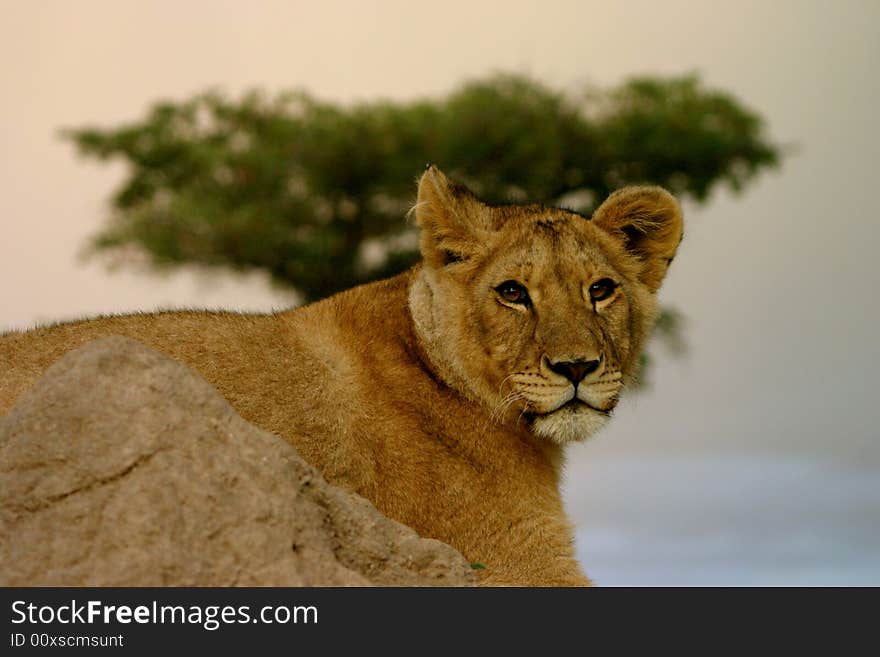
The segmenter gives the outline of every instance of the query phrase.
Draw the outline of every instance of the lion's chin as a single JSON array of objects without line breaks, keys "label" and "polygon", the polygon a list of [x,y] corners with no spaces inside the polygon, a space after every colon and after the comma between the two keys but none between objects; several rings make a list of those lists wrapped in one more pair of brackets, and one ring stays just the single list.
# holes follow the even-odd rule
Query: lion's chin
[{"label": "lion's chin", "polygon": [[535,416],[532,422],[532,430],[538,436],[554,443],[562,445],[587,439],[607,424],[609,417],[607,413],[595,410],[583,403],[574,404],[567,404],[550,413]]}]

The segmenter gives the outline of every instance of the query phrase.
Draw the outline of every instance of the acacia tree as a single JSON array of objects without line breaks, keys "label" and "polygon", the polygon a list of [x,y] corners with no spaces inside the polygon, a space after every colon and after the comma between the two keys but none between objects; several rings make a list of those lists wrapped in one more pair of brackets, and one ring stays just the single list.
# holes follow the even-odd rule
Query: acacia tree
[{"label": "acacia tree", "polygon": [[[191,263],[267,271],[277,283],[294,287],[306,301],[401,271],[417,260],[417,241],[405,216],[414,199],[416,175],[431,161],[491,203],[527,200],[565,206],[588,215],[612,190],[629,183],[647,182],[665,186],[676,194],[702,203],[720,183],[739,191],[763,169],[779,164],[779,150],[765,138],[761,118],[725,92],[705,88],[697,77],[638,77],[610,89],[566,93],[519,75],[498,75],[465,84],[446,97],[402,103],[376,102],[346,106],[320,101],[301,90],[271,97],[255,91],[235,100],[216,92],[203,93],[183,102],[157,102],[142,120],[110,129],[87,127],[64,131],[82,155],[127,161],[129,174],[112,198],[113,212],[107,224],[90,242],[91,253],[112,253],[125,260],[134,255],[159,268]],[[661,332],[675,339],[677,314],[667,309],[660,319]]]}]

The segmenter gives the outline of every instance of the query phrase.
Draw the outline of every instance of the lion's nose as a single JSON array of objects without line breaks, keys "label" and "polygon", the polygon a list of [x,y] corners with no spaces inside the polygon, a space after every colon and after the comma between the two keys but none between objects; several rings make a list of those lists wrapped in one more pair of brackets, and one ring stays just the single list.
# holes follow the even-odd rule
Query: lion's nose
[{"label": "lion's nose", "polygon": [[585,361],[586,360],[573,361],[568,361],[553,363],[549,363],[549,366],[552,371],[561,375],[567,378],[576,386],[589,374],[596,370],[600,363],[600,359]]}]

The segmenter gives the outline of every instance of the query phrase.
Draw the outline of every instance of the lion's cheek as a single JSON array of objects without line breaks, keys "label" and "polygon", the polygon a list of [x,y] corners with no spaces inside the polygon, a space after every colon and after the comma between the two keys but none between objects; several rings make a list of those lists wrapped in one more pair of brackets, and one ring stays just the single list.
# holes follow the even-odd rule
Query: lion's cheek
[{"label": "lion's cheek", "polygon": [[496,390],[503,379],[515,370],[515,364],[522,349],[521,328],[506,308],[499,314],[496,308],[487,308],[474,319],[473,326],[477,343],[480,347],[480,354],[468,365],[478,370],[481,377]]},{"label": "lion's cheek", "polygon": [[604,355],[607,360],[606,368],[626,370],[633,358],[633,345],[630,339],[630,327],[632,320],[628,306],[624,306],[614,309],[602,318],[602,332],[605,338]]}]

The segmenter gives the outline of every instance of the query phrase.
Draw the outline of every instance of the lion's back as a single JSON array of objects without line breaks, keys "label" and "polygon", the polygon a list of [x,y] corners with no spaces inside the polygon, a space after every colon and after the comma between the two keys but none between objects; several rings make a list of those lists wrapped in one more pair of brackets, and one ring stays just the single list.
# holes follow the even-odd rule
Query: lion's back
[{"label": "lion's back", "polygon": [[169,311],[165,312],[105,316],[38,327],[27,331],[15,331],[0,335],[0,414],[5,414],[16,400],[55,362],[67,353],[80,347],[92,340],[113,335],[120,335],[140,341],[194,368],[209,380],[216,379],[219,373],[236,369],[236,364],[247,360],[258,345],[273,341],[255,339],[261,332],[272,331],[268,316],[199,311]]}]

